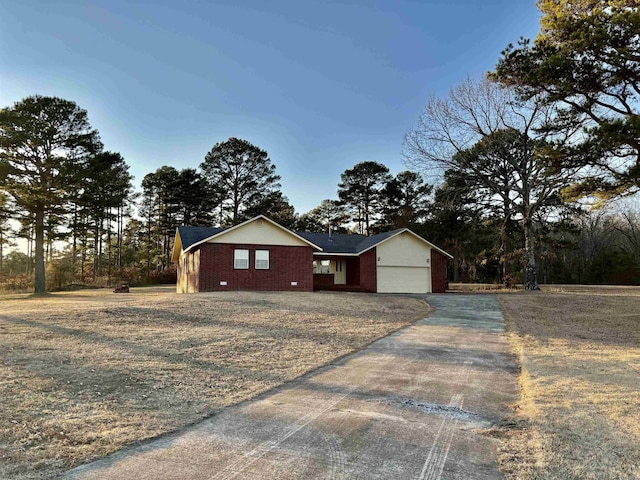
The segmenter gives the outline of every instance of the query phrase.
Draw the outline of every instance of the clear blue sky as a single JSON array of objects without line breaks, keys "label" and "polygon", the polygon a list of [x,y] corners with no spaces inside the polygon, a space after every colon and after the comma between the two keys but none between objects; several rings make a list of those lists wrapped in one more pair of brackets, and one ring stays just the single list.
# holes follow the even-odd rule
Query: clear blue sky
[{"label": "clear blue sky", "polygon": [[180,168],[197,167],[214,144],[235,135],[267,150],[282,179],[282,191],[301,214],[316,206],[323,198],[335,198],[340,173],[363,160],[385,163],[394,174],[404,169],[400,155],[404,133],[414,125],[429,95],[442,95],[468,75],[477,76],[493,68],[504,46],[522,36],[533,37],[537,34],[539,16],[532,0],[394,0],[327,0],[145,1],[117,0],[89,1],[7,0],[0,2],[0,108],[33,94],[58,96],[72,100],[88,111],[90,122],[100,132],[105,148],[123,154],[138,185],[144,175],[165,164]]}]

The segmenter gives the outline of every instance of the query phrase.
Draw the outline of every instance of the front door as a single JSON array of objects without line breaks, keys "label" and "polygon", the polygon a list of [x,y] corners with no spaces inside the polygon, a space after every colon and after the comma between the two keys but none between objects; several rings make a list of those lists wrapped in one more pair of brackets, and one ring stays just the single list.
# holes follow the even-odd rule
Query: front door
[{"label": "front door", "polygon": [[346,261],[342,259],[335,260],[334,284],[341,285],[346,284]]}]

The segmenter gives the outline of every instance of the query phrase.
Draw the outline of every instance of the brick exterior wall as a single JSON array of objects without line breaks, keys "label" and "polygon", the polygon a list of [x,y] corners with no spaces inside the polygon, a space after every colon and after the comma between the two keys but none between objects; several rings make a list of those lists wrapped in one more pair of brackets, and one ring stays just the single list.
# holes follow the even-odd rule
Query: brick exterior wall
[{"label": "brick exterior wall", "polygon": [[447,284],[447,257],[438,251],[432,248],[431,251],[431,273],[432,277],[431,281],[432,285],[432,293],[445,293]]},{"label": "brick exterior wall", "polygon": [[334,287],[335,281],[334,274],[314,274],[313,277],[314,286],[314,290],[319,290]]},{"label": "brick exterior wall", "polygon": [[359,256],[360,263],[359,274],[360,278],[359,283],[361,288],[367,291],[374,292],[378,291],[377,290],[376,248],[373,248]]},{"label": "brick exterior wall", "polygon": [[[296,246],[283,246],[248,244],[202,244],[200,251],[200,267],[199,292],[210,291],[253,290],[270,291],[313,291],[313,251],[312,247]],[[234,269],[234,249],[244,249],[249,250],[249,269]],[[255,270],[255,250],[269,250],[269,270]],[[227,281],[227,286],[220,285],[220,281]],[[292,286],[290,282],[297,282],[297,286]]]}]

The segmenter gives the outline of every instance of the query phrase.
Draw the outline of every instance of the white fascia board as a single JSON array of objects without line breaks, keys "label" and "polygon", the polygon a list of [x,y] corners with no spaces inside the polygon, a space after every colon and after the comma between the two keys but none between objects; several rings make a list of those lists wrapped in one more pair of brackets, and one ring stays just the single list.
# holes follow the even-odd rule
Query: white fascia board
[{"label": "white fascia board", "polygon": [[276,222],[268,218],[263,215],[259,215],[255,217],[239,224],[224,230],[191,245],[184,251],[188,251],[197,246],[206,243],[215,238],[223,235],[232,231],[240,228],[246,225],[259,219],[262,219],[283,230],[293,236],[304,242],[313,248],[322,251],[322,248],[316,245],[300,236],[288,229],[282,226]]},{"label": "white fascia board", "polygon": [[396,236],[405,232],[409,233],[418,239],[444,255],[450,259],[454,258],[452,255],[441,249],[435,245],[410,230],[405,228],[393,235],[388,237],[383,240],[360,252],[359,252],[358,256],[370,250],[375,247],[392,239],[396,237]]}]

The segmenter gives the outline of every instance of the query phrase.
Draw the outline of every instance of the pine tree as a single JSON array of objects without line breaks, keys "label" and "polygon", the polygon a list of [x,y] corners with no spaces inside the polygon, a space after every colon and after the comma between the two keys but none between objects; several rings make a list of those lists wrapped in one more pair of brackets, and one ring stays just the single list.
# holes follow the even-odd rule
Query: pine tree
[{"label": "pine tree", "polygon": [[0,109],[0,187],[9,194],[18,209],[33,217],[35,234],[35,294],[44,294],[46,290],[45,275],[45,233],[47,221],[53,217],[64,213],[77,176],[77,171],[83,168],[88,157],[102,149],[97,131],[90,127],[86,111],[78,107],[74,102],[54,97],[36,96],[23,99],[11,107]]}]

